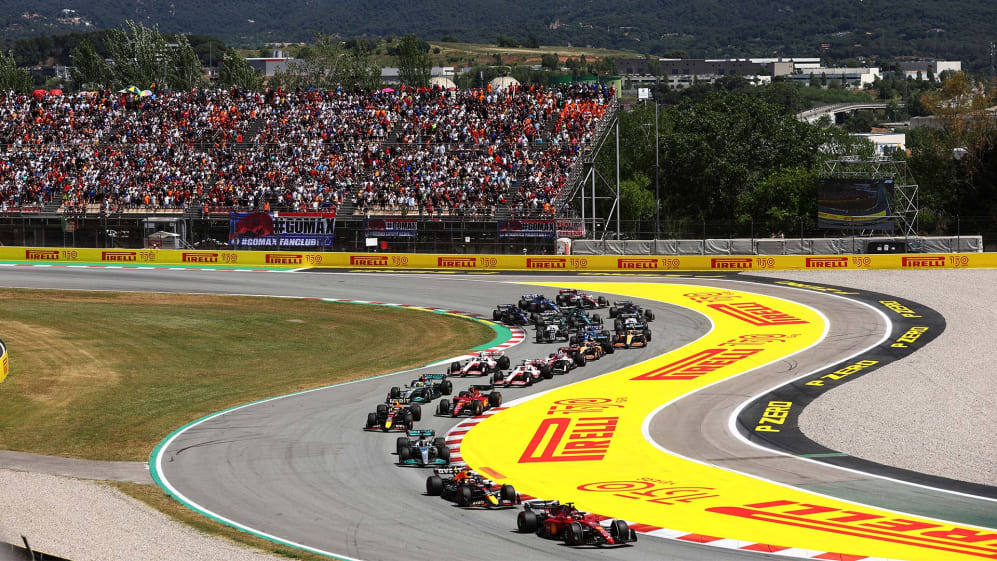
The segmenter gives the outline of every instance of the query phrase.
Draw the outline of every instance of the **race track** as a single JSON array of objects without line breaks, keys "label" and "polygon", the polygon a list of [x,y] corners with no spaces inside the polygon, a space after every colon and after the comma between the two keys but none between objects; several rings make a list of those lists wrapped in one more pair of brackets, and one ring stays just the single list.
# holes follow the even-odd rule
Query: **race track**
[{"label": "race track", "polygon": [[[459,557],[470,560],[520,557],[526,559],[762,559],[778,557],[744,550],[722,551],[674,541],[642,539],[636,547],[612,550],[568,549],[558,543],[516,534],[514,511],[466,511],[435,498],[421,496],[427,470],[401,468],[393,464],[394,436],[360,431],[364,419],[392,385],[400,385],[418,375],[410,372],[298,394],[245,407],[209,419],[177,435],[163,450],[162,478],[197,509],[256,532],[315,550],[358,559],[427,559]],[[730,433],[729,418],[741,404],[762,391],[877,344],[888,328],[885,316],[861,304],[824,294],[718,278],[655,278],[653,282],[691,284],[750,291],[800,302],[823,312],[831,326],[822,342],[787,360],[698,392],[659,411],[650,421],[650,434],[658,445],[687,457],[772,480],[851,499],[861,492],[865,502],[917,514],[926,490],[759,449]],[[201,271],[21,268],[0,270],[0,285],[16,287],[271,295],[384,301],[465,311],[489,316],[496,303],[515,302],[521,293],[539,291],[511,282],[578,282],[578,277],[457,276],[325,273],[242,273]],[[683,307],[643,302],[658,313],[650,348],[621,352],[537,387],[502,390],[506,401],[602,374],[677,348],[702,336],[711,328],[704,316]],[[938,516],[939,511],[976,519],[992,510],[992,503],[940,492],[928,496],[943,507],[924,514]],[[510,350],[513,361],[540,356],[557,346],[526,342]],[[427,406],[421,427],[434,428],[440,433],[456,424],[454,419],[432,417]],[[612,282],[648,281],[637,277],[613,277]]]}]

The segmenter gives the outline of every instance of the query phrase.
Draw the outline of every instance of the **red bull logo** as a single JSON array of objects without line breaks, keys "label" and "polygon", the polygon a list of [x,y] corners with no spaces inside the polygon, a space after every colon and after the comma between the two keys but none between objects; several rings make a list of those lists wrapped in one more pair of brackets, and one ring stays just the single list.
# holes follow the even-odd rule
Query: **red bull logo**
[{"label": "red bull logo", "polygon": [[182,262],[189,263],[218,263],[219,259],[218,253],[196,253],[184,252],[182,255]]},{"label": "red bull logo", "polygon": [[618,269],[658,269],[659,265],[658,260],[653,258],[618,258]]},{"label": "red bull logo", "polygon": [[274,234],[274,223],[273,218],[270,214],[261,212],[255,212],[242,217],[236,220],[232,228],[232,232],[230,238],[236,237],[249,236],[256,237],[269,236]]},{"label": "red bull logo", "polygon": [[945,256],[936,256],[914,257],[904,256],[906,257],[902,257],[902,267],[907,268],[934,268],[945,267]]},{"label": "red bull logo", "polygon": [[716,269],[732,269],[736,270],[749,269],[753,269],[753,263],[751,258],[711,258],[711,268]]},{"label": "red bull logo", "polygon": [[111,262],[133,262],[137,261],[137,254],[133,251],[102,251],[102,261]]},{"label": "red bull logo", "polygon": [[565,258],[527,258],[526,263],[527,268],[532,269],[566,269],[567,262]]},{"label": "red bull logo", "polygon": [[848,268],[848,257],[806,257],[806,268],[819,268],[823,269],[834,268]]},{"label": "red bull logo", "polygon": [[477,259],[474,257],[438,257],[438,267],[443,268],[475,268],[477,264]]},{"label": "red bull logo", "polygon": [[25,259],[30,260],[59,260],[59,250],[37,250],[29,249],[25,251]]},{"label": "red bull logo", "polygon": [[731,365],[750,357],[764,349],[757,348],[749,348],[727,349],[715,348],[701,351],[685,358],[632,378],[632,380],[693,380],[699,377],[713,372],[723,367]]},{"label": "red bull logo", "polygon": [[265,264],[288,265],[302,265],[303,259],[301,254],[273,254],[267,253],[265,256]]},{"label": "red bull logo", "polygon": [[354,266],[388,266],[389,262],[388,256],[350,256],[350,264]]},{"label": "red bull logo", "polygon": [[574,461],[601,461],[607,453],[619,419],[618,417],[583,417],[579,418],[544,418],[520,458],[519,463],[559,462]]},{"label": "red bull logo", "polygon": [[755,326],[766,326],[808,324],[809,322],[788,314],[754,302],[738,302],[734,303],[726,303],[708,304],[709,307]]}]

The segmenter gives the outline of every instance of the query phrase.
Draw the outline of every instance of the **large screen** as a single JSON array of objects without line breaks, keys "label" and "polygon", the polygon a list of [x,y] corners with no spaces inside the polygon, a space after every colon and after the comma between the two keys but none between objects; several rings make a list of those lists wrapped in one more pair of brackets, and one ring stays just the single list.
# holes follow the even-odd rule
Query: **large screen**
[{"label": "large screen", "polygon": [[893,231],[894,227],[892,216],[892,206],[894,189],[893,180],[844,179],[821,179],[818,188],[818,227],[828,229],[869,230]]}]

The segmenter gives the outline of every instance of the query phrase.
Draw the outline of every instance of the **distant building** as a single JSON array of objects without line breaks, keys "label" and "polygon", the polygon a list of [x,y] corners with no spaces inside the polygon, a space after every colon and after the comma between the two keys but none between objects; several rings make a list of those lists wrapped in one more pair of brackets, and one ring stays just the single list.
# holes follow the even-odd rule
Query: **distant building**
[{"label": "distant building", "polygon": [[933,60],[931,61],[923,61],[901,62],[900,68],[905,77],[917,78],[920,73],[921,79],[928,79],[929,72],[932,75],[935,81],[941,80],[939,76],[942,72],[948,71],[957,72],[961,71],[961,61],[941,61]]},{"label": "distant building", "polygon": [[289,65],[301,64],[305,61],[299,59],[284,57],[277,57],[275,58],[245,58],[246,62],[253,68],[259,72],[265,77],[272,77],[278,72],[283,72],[285,73],[289,71]]},{"label": "distant building", "polygon": [[[396,85],[401,83],[400,72],[398,68],[394,67],[385,67],[381,69],[381,79],[382,83],[390,85]],[[430,78],[445,78],[451,80],[455,79],[455,70],[453,66],[443,67],[433,66],[430,70]]]},{"label": "distant building", "polygon": [[880,76],[880,72],[878,68],[869,68],[861,67],[857,68],[843,67],[817,67],[803,70],[790,76],[795,81],[810,83],[811,77],[820,84],[824,76],[829,81],[836,80],[845,85],[852,87],[862,87],[868,84],[872,84]]},{"label": "distant building", "polygon": [[857,133],[852,135],[853,136],[866,138],[873,144],[877,155],[888,156],[897,151],[903,152],[906,151],[905,138],[905,133]]},{"label": "distant building", "polygon": [[726,76],[740,76],[755,84],[770,83],[772,75],[789,74],[793,68],[791,62],[777,61],[773,60],[760,63],[747,59],[665,59],[630,58],[614,60],[616,73],[623,76],[621,91],[626,95],[635,95],[636,89],[662,83],[667,84],[670,89],[685,89],[696,83],[711,83]]}]

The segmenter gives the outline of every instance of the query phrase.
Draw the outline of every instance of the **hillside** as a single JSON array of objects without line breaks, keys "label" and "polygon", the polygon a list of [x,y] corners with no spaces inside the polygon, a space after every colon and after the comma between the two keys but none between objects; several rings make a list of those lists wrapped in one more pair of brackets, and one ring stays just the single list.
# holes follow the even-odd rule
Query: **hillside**
[{"label": "hillside", "polygon": [[347,37],[417,35],[426,39],[494,43],[500,35],[525,43],[531,38],[545,45],[591,46],[658,54],[683,51],[692,56],[720,57],[788,55],[842,58],[916,55],[963,60],[971,69],[989,68],[989,47],[997,14],[997,3],[948,0],[914,0],[900,4],[883,0],[699,0],[616,1],[572,0],[464,2],[445,0],[363,2],[359,0],[216,0],[212,3],[190,0],[157,1],[95,0],[7,0],[0,21],[0,39],[117,27],[127,18],[159,25],[161,30],[216,35],[233,45],[256,46],[272,41],[306,41],[313,29]]}]

